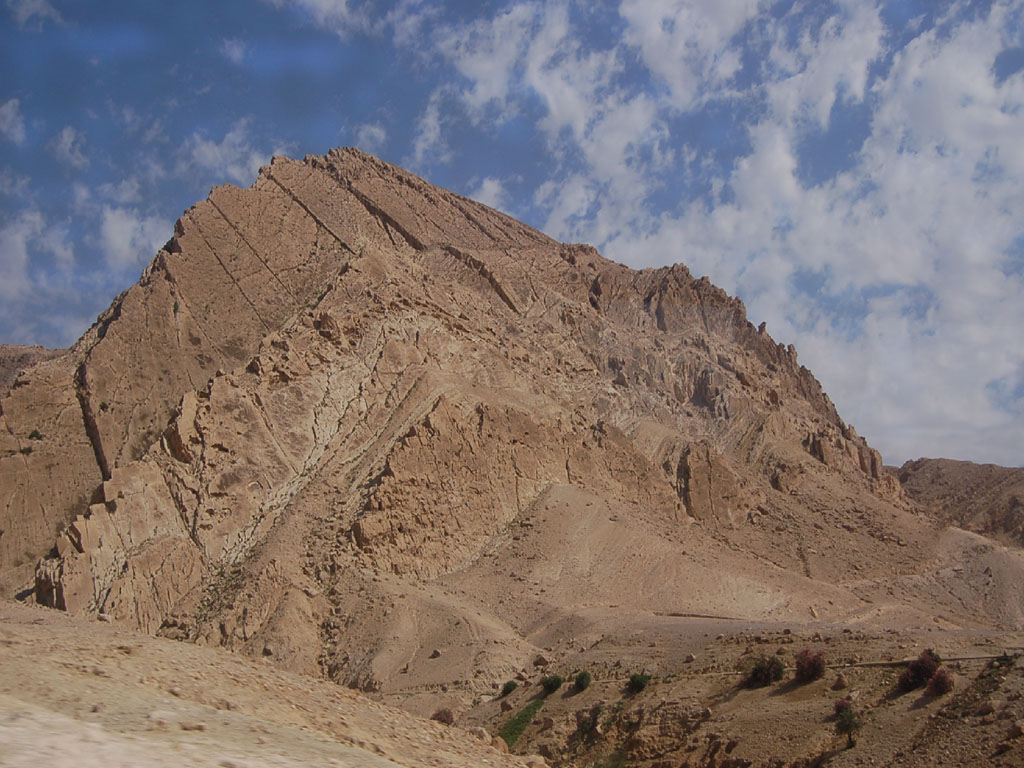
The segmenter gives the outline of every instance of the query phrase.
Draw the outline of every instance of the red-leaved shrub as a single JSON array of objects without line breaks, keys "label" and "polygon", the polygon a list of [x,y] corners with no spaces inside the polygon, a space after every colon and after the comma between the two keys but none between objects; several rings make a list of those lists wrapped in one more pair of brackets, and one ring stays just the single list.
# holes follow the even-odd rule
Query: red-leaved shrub
[{"label": "red-leaved shrub", "polygon": [[932,696],[941,696],[953,690],[954,685],[953,678],[945,668],[939,668],[929,680],[926,689],[927,693]]},{"label": "red-leaved shrub", "polygon": [[809,649],[804,648],[796,657],[795,662],[795,676],[797,681],[804,683],[819,679],[824,675],[826,666],[825,662],[824,653],[821,651],[814,653]]},{"label": "red-leaved shrub", "polygon": [[452,710],[447,708],[443,708],[438,710],[432,715],[430,719],[440,722],[446,725],[452,725],[455,720]]},{"label": "red-leaved shrub", "polygon": [[899,678],[898,683],[899,689],[906,692],[921,687],[928,683],[938,670],[941,664],[941,658],[931,649],[923,650],[918,658],[910,662]]}]

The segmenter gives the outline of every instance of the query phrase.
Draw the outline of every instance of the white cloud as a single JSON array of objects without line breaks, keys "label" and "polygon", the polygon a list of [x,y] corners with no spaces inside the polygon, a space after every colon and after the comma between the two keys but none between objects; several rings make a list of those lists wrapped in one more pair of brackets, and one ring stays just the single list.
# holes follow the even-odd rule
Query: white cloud
[{"label": "white cloud", "polygon": [[501,209],[506,203],[508,199],[507,193],[501,180],[493,177],[484,177],[474,191],[469,192],[469,197],[495,209]]},{"label": "white cloud", "polygon": [[0,297],[7,301],[27,299],[41,284],[33,279],[30,268],[43,257],[49,256],[60,271],[67,272],[75,263],[67,229],[64,225],[48,225],[42,213],[33,207],[21,211],[17,217],[0,229],[0,273],[4,276],[0,284]]},{"label": "white cloud", "polygon": [[351,3],[347,0],[264,0],[276,7],[295,7],[309,15],[315,24],[330,30],[342,36],[346,36],[352,32],[368,29],[371,21],[369,2],[363,6]]},{"label": "white cloud", "polygon": [[444,90],[438,89],[433,92],[423,113],[418,120],[417,129],[413,144],[413,152],[410,161],[414,168],[421,169],[427,164],[443,164],[449,161],[451,154],[442,131],[441,101],[444,97]]},{"label": "white cloud", "polygon": [[196,132],[184,145],[184,161],[178,172],[186,172],[188,167],[197,167],[203,170],[212,172],[219,180],[228,179],[239,185],[245,186],[252,183],[260,167],[268,162],[272,153],[255,149],[249,135],[249,120],[243,119],[235,123],[219,142],[208,139]]},{"label": "white cloud", "polygon": [[528,46],[529,40],[538,21],[539,7],[533,4],[517,4],[492,19],[485,19],[460,27],[447,27],[439,36],[438,49],[450,59],[460,74],[471,82],[470,88],[462,93],[462,98],[468,107],[472,119],[478,122],[483,116],[484,108],[496,103],[500,114],[508,108],[509,91]]},{"label": "white cloud", "polygon": [[43,218],[39,210],[23,211],[19,217],[0,229],[0,271],[5,277],[0,283],[0,298],[7,300],[16,298],[27,292],[29,283],[28,277],[29,247],[30,241],[38,237],[43,230]]},{"label": "white cloud", "polygon": [[132,203],[137,203],[141,201],[140,186],[138,179],[133,177],[129,177],[116,184],[111,183],[103,184],[98,187],[98,191],[102,196],[115,202],[123,204]]},{"label": "white cloud", "polygon": [[99,238],[106,263],[115,270],[122,270],[134,267],[151,259],[167,240],[171,231],[171,226],[161,217],[143,215],[133,208],[104,205],[101,212]]},{"label": "white cloud", "polygon": [[9,168],[4,168],[0,170],[0,194],[8,196],[18,198],[24,197],[30,181],[29,177],[18,175]]},{"label": "white cloud", "polygon": [[22,145],[26,139],[24,120],[20,112],[20,100],[12,99],[0,106],[0,134],[17,145]]},{"label": "white cloud", "polygon": [[84,137],[73,127],[69,125],[63,128],[51,141],[49,146],[57,160],[63,164],[78,170],[88,167],[89,161],[84,152]]},{"label": "white cloud", "polygon": [[244,60],[247,53],[247,48],[244,42],[238,39],[232,38],[222,40],[220,47],[220,51],[223,56],[235,65],[240,65]]},{"label": "white cloud", "polygon": [[383,148],[387,141],[387,133],[383,126],[378,122],[361,124],[356,130],[355,139],[357,147],[364,151],[372,154],[376,154]]},{"label": "white cloud", "polygon": [[649,70],[669,86],[672,94],[673,105],[679,109],[689,109],[697,105],[707,90],[725,86],[738,69],[740,62],[740,47],[732,41],[769,3],[764,0],[623,0],[618,11],[627,24],[625,42],[637,49]]},{"label": "white cloud", "polygon": [[63,20],[60,15],[47,0],[7,0],[7,4],[19,26],[22,27],[31,20],[38,17],[41,23],[47,19],[59,23]]},{"label": "white cloud", "polygon": [[[441,5],[423,0],[393,0],[385,4],[375,0],[291,0],[263,0],[276,8],[295,8],[315,25],[334,33],[343,38],[360,33],[378,34],[390,29],[394,35],[394,41],[403,47],[416,41],[426,20],[441,14]],[[385,13],[382,5],[391,6]]]},{"label": "white cloud", "polygon": [[882,41],[886,33],[878,8],[861,0],[844,0],[840,5],[840,13],[830,17],[817,29],[805,25],[796,47],[790,47],[781,28],[775,30],[776,37],[768,61],[770,81],[767,88],[769,102],[776,118],[791,123],[810,120],[822,129],[827,128],[833,104],[842,96],[850,100],[859,101],[864,99],[869,67],[883,52]]}]

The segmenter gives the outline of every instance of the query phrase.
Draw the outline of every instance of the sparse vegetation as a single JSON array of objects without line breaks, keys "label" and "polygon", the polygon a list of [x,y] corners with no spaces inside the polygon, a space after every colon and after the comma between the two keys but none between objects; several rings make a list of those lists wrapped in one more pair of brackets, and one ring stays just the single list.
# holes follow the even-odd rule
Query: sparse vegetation
[{"label": "sparse vegetation", "polygon": [[579,692],[587,689],[592,681],[592,676],[588,671],[584,670],[577,674],[574,681],[575,687]]},{"label": "sparse vegetation", "polygon": [[559,689],[562,685],[564,681],[560,675],[550,675],[540,679],[540,684],[546,695],[550,695]]},{"label": "sparse vegetation", "polygon": [[634,673],[629,677],[628,688],[631,693],[638,693],[644,690],[651,680],[651,675],[646,673]]},{"label": "sparse vegetation", "polygon": [[517,689],[518,683],[514,680],[507,680],[504,684],[501,690],[500,696],[505,697],[509,695]]},{"label": "sparse vegetation", "polygon": [[28,439],[32,440],[41,441],[43,438],[43,436],[38,429],[34,429],[28,434]]},{"label": "sparse vegetation", "polygon": [[931,649],[923,650],[918,658],[910,662],[900,676],[897,684],[900,691],[907,692],[926,685],[936,673],[941,665],[941,658]]},{"label": "sparse vegetation", "polygon": [[452,710],[448,708],[442,708],[434,712],[430,719],[436,721],[440,722],[446,725],[453,725],[455,720]]},{"label": "sparse vegetation", "polygon": [[25,446],[21,448],[19,452],[23,455],[29,455],[33,452],[33,448],[30,446]]},{"label": "sparse vegetation", "polygon": [[952,691],[954,686],[953,678],[945,668],[939,668],[929,680],[926,689],[927,693],[932,696],[942,696]]},{"label": "sparse vegetation", "polygon": [[855,733],[863,726],[859,716],[853,708],[850,706],[844,708],[837,714],[836,725],[836,731],[841,735],[847,735],[847,749],[852,748],[855,744]]},{"label": "sparse vegetation", "polygon": [[512,717],[501,729],[498,735],[506,742],[507,746],[511,749],[544,704],[544,698],[539,698],[532,701]]},{"label": "sparse vegetation", "polygon": [[833,713],[837,719],[843,712],[852,708],[852,701],[850,697],[847,697],[838,699],[834,702]]},{"label": "sparse vegetation", "polygon": [[174,315],[178,315],[180,307],[179,302],[175,299],[173,306],[173,311]]},{"label": "sparse vegetation", "polygon": [[769,685],[782,679],[785,672],[785,663],[776,655],[770,656],[762,655],[753,665],[746,682],[749,687],[761,687]]},{"label": "sparse vegetation", "polygon": [[821,678],[825,675],[826,663],[823,651],[813,652],[805,647],[797,656],[795,660],[795,677],[798,682],[803,683],[808,683]]}]

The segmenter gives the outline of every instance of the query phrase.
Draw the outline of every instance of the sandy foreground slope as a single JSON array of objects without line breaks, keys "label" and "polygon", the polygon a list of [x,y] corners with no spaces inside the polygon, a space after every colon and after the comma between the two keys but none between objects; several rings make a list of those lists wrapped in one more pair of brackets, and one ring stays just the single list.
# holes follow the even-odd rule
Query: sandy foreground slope
[{"label": "sandy foreground slope", "polygon": [[323,766],[383,768],[394,766],[525,766],[531,761],[501,753],[465,730],[419,719],[332,684],[276,670],[270,666],[225,651],[144,636],[94,620],[74,618],[60,612],[5,602],[0,605],[0,765],[5,766],[243,766]]}]

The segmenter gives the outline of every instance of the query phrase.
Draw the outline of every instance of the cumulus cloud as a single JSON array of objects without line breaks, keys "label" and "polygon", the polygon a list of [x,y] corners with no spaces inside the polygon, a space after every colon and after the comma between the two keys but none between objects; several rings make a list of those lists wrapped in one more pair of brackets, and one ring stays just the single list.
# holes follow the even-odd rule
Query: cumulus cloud
[{"label": "cumulus cloud", "polygon": [[169,237],[171,228],[167,221],[157,216],[145,215],[134,208],[103,205],[100,218],[99,240],[107,265],[116,270],[123,270],[138,266],[152,258]]},{"label": "cumulus cloud", "polygon": [[362,4],[349,2],[349,0],[264,0],[275,7],[293,7],[308,15],[315,24],[328,29],[344,37],[355,31],[364,30],[370,26],[372,9],[369,3]]},{"label": "cumulus cloud", "polygon": [[12,99],[0,106],[0,134],[17,145],[23,144],[25,140],[25,129],[24,120],[20,112],[20,100]]},{"label": "cumulus cloud", "polygon": [[244,60],[247,52],[247,48],[244,42],[235,38],[221,40],[220,51],[223,56],[235,65],[240,65]]},{"label": "cumulus cloud", "polygon": [[456,69],[471,84],[460,96],[468,107],[471,118],[478,122],[483,116],[487,106],[495,106],[499,115],[508,108],[509,90],[513,85],[538,20],[539,6],[532,4],[519,4],[511,7],[491,19],[482,19],[466,25],[446,27],[439,35],[437,43],[439,51],[452,62]]},{"label": "cumulus cloud", "polygon": [[427,165],[445,164],[451,157],[451,152],[443,133],[443,120],[441,112],[441,104],[445,94],[444,89],[440,88],[432,92],[425,109],[417,121],[416,133],[414,138],[412,155],[409,161],[414,167],[420,169]]},{"label": "cumulus cloud", "polygon": [[0,194],[10,197],[20,198],[25,196],[30,181],[29,177],[19,175],[8,168],[4,168],[0,170]]},{"label": "cumulus cloud", "polygon": [[23,27],[30,21],[37,18],[40,23],[48,19],[58,23],[62,22],[62,17],[47,0],[7,0],[7,5],[19,26]]},{"label": "cumulus cloud", "polygon": [[84,152],[84,137],[73,127],[69,125],[63,128],[51,141],[49,145],[56,159],[64,165],[77,170],[82,170],[89,166],[89,161]]},{"label": "cumulus cloud", "polygon": [[[31,274],[31,267],[36,266],[42,269],[52,265],[65,272],[73,265],[74,259],[67,229],[64,225],[49,225],[42,212],[35,208],[25,208],[15,218],[0,229],[0,273],[5,277],[0,283],[0,297],[5,300],[24,299],[38,287]],[[41,263],[48,259],[49,263]]]},{"label": "cumulus cloud", "polygon": [[212,172],[218,180],[229,179],[237,184],[245,186],[252,183],[260,167],[269,161],[271,153],[257,149],[253,144],[249,132],[249,120],[243,119],[235,123],[219,142],[208,138],[197,132],[186,142],[183,152],[184,158],[178,172],[186,172],[187,168],[192,167]]},{"label": "cumulus cloud", "polygon": [[508,196],[503,183],[500,179],[492,177],[484,177],[474,191],[469,192],[469,197],[495,209],[501,209],[507,202]]},{"label": "cumulus cloud", "polygon": [[695,107],[710,90],[723,88],[740,68],[742,45],[735,39],[747,24],[770,5],[766,0],[623,0],[618,11],[627,24],[625,42],[638,50],[647,68],[671,90],[673,107],[685,110]]},{"label": "cumulus cloud", "polygon": [[283,0],[263,0],[276,8],[290,8],[297,11],[315,25],[332,32],[343,38],[360,33],[381,33],[387,30],[392,32],[396,43],[403,45],[411,44],[419,34],[425,22],[441,13],[440,5],[422,0],[392,0],[383,4],[376,0]]},{"label": "cumulus cloud", "polygon": [[361,124],[355,132],[355,139],[357,147],[372,154],[378,153],[385,145],[387,141],[387,132],[383,126],[378,122]]}]

